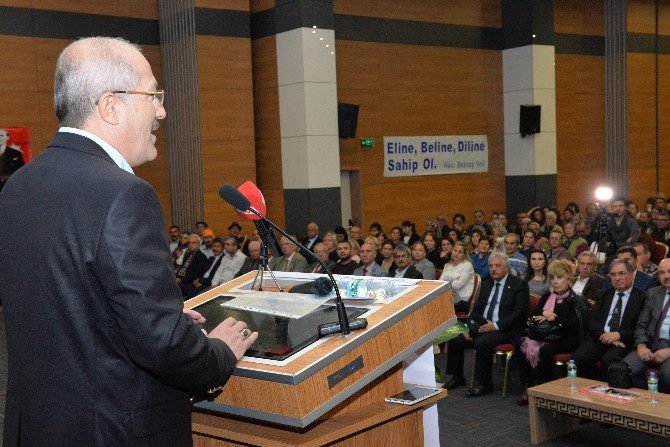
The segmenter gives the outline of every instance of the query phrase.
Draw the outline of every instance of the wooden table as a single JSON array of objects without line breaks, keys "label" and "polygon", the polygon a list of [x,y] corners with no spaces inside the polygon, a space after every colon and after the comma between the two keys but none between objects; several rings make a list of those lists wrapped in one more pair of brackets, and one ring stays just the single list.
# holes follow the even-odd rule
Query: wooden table
[{"label": "wooden table", "polygon": [[[621,403],[572,391],[566,377],[558,380],[528,389],[531,444],[535,445],[573,431],[579,428],[578,418],[584,418],[617,426],[636,430],[664,437],[670,437],[670,395],[659,394],[659,403],[651,404],[646,397],[625,403]],[[577,377],[577,389],[598,385],[603,383]],[[646,390],[632,389],[645,394]]]}]

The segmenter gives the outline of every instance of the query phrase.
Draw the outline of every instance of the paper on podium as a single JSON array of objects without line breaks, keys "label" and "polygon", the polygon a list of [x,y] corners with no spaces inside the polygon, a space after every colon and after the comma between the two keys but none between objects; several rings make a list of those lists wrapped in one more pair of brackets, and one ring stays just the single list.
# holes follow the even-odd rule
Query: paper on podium
[{"label": "paper on podium", "polygon": [[277,292],[264,292],[258,291],[242,294],[233,299],[221,304],[221,306],[234,309],[240,309],[290,318],[294,319],[302,317],[308,314],[330,299],[327,297],[323,297],[313,294],[287,293]]}]

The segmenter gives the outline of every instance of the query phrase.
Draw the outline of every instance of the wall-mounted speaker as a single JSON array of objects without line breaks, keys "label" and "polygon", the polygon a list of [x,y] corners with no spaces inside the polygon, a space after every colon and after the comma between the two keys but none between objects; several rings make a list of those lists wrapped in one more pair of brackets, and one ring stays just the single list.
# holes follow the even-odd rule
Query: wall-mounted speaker
[{"label": "wall-mounted speaker", "polygon": [[338,103],[338,124],[339,138],[343,138],[343,139],[355,137],[356,132],[359,108],[359,105],[343,103]]},{"label": "wall-mounted speaker", "polygon": [[540,132],[541,110],[541,105],[520,105],[520,133],[522,137]]}]

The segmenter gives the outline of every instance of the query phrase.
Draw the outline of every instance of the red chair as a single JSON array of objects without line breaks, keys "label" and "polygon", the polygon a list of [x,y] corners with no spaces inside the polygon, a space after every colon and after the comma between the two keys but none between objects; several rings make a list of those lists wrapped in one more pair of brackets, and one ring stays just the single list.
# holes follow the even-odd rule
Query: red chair
[{"label": "red chair", "polygon": [[[503,388],[503,397],[506,397],[509,377],[509,369],[510,361],[515,351],[514,345],[510,344],[502,344],[494,347],[494,363],[498,356],[505,356],[505,366]],[[527,317],[531,316],[541,299],[540,295],[531,293],[529,295],[529,303],[527,313]],[[476,362],[473,359],[471,382],[471,387],[474,387]]]}]

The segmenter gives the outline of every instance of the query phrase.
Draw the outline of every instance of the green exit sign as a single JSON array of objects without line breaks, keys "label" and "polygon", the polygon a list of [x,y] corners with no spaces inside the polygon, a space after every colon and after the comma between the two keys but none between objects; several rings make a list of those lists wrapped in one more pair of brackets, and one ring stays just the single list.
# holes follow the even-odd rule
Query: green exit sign
[{"label": "green exit sign", "polygon": [[361,144],[361,147],[365,147],[372,148],[374,147],[374,139],[362,139],[360,140]]}]

